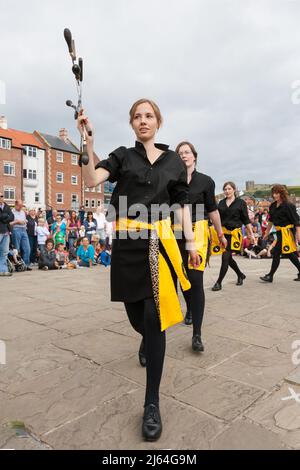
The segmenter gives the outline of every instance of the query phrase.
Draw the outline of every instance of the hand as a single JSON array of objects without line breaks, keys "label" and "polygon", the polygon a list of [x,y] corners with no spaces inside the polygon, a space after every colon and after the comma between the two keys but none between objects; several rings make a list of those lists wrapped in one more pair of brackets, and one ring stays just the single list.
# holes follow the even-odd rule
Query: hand
[{"label": "hand", "polygon": [[252,234],[250,238],[253,245],[256,245],[256,241],[257,241],[255,236]]},{"label": "hand", "polygon": [[[80,110],[77,122],[77,128],[80,134],[87,142],[88,143],[93,143],[93,127],[88,118],[84,113],[83,109]],[[89,130],[90,132],[91,130],[92,134],[90,137],[88,134]]]},{"label": "hand", "polygon": [[219,240],[222,248],[223,247],[225,250],[226,248],[228,243],[226,238],[223,234],[223,236],[219,238]]},{"label": "hand", "polygon": [[195,268],[199,267],[200,265],[200,259],[198,254],[196,250],[192,250],[190,251],[189,252],[189,263]]}]

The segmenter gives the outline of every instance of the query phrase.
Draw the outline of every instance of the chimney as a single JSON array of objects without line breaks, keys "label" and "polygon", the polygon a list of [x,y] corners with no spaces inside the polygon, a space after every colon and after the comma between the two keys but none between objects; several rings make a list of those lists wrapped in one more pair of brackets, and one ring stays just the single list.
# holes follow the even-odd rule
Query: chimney
[{"label": "chimney", "polygon": [[63,128],[59,130],[59,138],[65,141],[66,143],[68,140],[68,130],[64,128]]},{"label": "chimney", "polygon": [[7,120],[5,116],[0,116],[0,128],[5,129],[7,129],[8,128],[7,124]]}]

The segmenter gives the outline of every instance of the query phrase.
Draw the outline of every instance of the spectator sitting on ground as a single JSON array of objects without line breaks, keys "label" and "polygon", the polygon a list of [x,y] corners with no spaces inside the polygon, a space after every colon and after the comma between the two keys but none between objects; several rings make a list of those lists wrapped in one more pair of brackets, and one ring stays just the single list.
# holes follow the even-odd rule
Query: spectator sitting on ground
[{"label": "spectator sitting on ground", "polygon": [[70,246],[69,251],[69,260],[68,267],[69,269],[76,268],[77,268],[77,250],[79,246],[80,239],[79,238],[75,240],[72,246]]},{"label": "spectator sitting on ground", "polygon": [[37,234],[37,240],[39,251],[41,251],[45,248],[45,244],[48,237],[49,237],[50,233],[47,227],[46,228],[45,219],[43,218],[39,218],[38,221],[38,225],[36,230]]},{"label": "spectator sitting on ground", "polygon": [[53,239],[48,239],[45,245],[45,249],[41,251],[39,261],[39,269],[47,270],[51,270],[58,269],[58,264],[56,260],[56,254],[54,248],[54,243]]},{"label": "spectator sitting on ground", "polygon": [[82,245],[80,245],[77,251],[77,257],[78,265],[82,267],[90,267],[92,266],[94,262],[94,258],[95,254],[93,246],[89,243],[89,241],[88,237],[84,237],[82,241]]},{"label": "spectator sitting on ground", "polygon": [[67,265],[69,261],[68,254],[65,250],[65,248],[63,244],[62,243],[58,243],[58,244],[56,247],[56,260],[58,264],[59,268],[63,269],[67,268]]}]

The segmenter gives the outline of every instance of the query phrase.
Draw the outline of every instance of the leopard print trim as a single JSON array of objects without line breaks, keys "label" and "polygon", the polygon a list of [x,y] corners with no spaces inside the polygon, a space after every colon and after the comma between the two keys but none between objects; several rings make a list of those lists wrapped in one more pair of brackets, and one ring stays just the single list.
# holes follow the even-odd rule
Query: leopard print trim
[{"label": "leopard print trim", "polygon": [[151,276],[153,294],[160,323],[161,323],[159,314],[160,310],[159,299],[159,240],[158,235],[155,229],[150,231],[149,244],[149,260]]}]

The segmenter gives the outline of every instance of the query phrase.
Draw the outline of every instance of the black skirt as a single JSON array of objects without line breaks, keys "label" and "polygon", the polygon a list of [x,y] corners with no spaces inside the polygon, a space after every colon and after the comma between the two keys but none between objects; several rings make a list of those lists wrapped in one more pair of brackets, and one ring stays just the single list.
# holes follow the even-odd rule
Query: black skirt
[{"label": "black skirt", "polygon": [[117,232],[116,237],[113,241],[112,246],[111,269],[111,301],[132,302],[136,302],[144,299],[153,297],[150,267],[149,260],[149,235],[148,231],[141,231],[140,235],[146,235],[147,239],[139,238],[135,240],[130,238],[124,239],[121,238],[124,232]]}]

